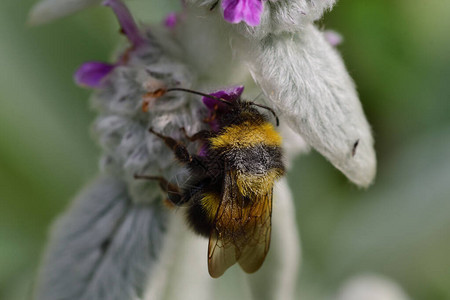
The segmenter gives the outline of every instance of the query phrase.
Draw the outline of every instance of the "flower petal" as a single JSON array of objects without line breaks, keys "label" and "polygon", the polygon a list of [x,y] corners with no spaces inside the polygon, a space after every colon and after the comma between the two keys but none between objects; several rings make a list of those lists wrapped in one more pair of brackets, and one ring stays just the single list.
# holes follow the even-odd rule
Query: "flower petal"
[{"label": "flower petal", "polygon": [[246,22],[249,26],[255,26],[259,25],[261,19],[261,15],[263,10],[263,5],[262,0],[222,0],[222,8],[224,12],[224,19],[231,23],[238,23],[242,21]]},{"label": "flower petal", "polygon": [[143,45],[146,41],[136,24],[129,10],[122,1],[118,0],[104,0],[103,5],[111,7],[116,15],[123,31],[129,40],[131,44],[137,47]]},{"label": "flower petal", "polygon": [[343,38],[341,34],[333,30],[325,30],[324,33],[325,38],[329,44],[333,46],[334,47],[336,47],[342,44],[343,40]]},{"label": "flower petal", "polygon": [[[210,112],[207,121],[210,126],[214,131],[219,130],[220,126],[218,122],[220,115],[227,113],[230,107],[226,104],[217,100],[208,97],[204,97],[201,99]],[[240,98],[245,86],[235,86],[224,90],[220,90],[216,92],[209,94],[212,96],[224,99],[228,101],[233,102]]]},{"label": "flower petal", "polygon": [[[243,92],[244,88],[244,86],[236,86],[225,89],[217,91],[209,94],[212,96],[224,99],[233,102],[240,98]],[[206,97],[203,97],[202,100],[205,105],[210,110],[216,110],[216,106],[222,107],[226,107],[226,104],[223,103],[214,99]]]},{"label": "flower petal", "polygon": [[106,76],[112,72],[116,66],[107,63],[92,61],[94,62],[89,62],[82,64],[74,74],[74,79],[76,83],[81,86],[93,88],[99,88],[101,85],[103,80]]},{"label": "flower petal", "polygon": [[164,24],[166,27],[171,29],[175,27],[177,23],[178,19],[178,17],[176,13],[175,12],[171,12],[166,16],[164,20]]},{"label": "flower petal", "polygon": [[281,34],[290,32],[293,33],[303,29],[316,20],[320,19],[324,12],[331,9],[336,0],[276,0],[272,1],[269,1],[262,12],[260,25],[255,27],[250,27],[245,24],[233,27],[242,34],[253,39],[261,39],[265,37],[269,34]]},{"label": "flower petal", "polygon": [[84,9],[90,6],[96,5],[101,3],[101,0],[45,0],[37,3],[31,10],[28,19],[28,23],[32,25],[40,25],[71,14]]},{"label": "flower petal", "polygon": [[291,35],[269,36],[249,50],[250,54],[247,58],[253,77],[270,99],[275,107],[288,122],[290,126],[304,138],[306,142],[327,158],[336,167],[355,183],[366,188],[373,180],[376,172],[376,160],[370,126],[366,120],[352,80],[348,74],[340,57],[324,38],[323,34],[311,24],[304,31]]}]

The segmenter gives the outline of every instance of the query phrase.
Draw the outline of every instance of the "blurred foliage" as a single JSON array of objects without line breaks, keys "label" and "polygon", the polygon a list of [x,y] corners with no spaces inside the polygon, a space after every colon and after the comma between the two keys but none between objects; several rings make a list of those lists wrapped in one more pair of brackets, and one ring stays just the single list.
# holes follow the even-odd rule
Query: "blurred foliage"
[{"label": "blurred foliage", "polygon": [[[334,292],[346,278],[360,272],[375,272],[389,276],[401,284],[414,300],[450,299],[450,236],[447,231],[450,226],[450,61],[450,1],[436,0],[420,1],[400,0],[396,1],[380,0],[369,1],[341,0],[332,12],[319,22],[319,26],[336,30],[344,36],[344,43],[339,48],[358,87],[365,110],[374,130],[379,163],[377,183],[366,191],[358,190],[318,154],[314,153],[299,158],[289,176],[297,202],[297,212],[303,247],[303,265],[299,282],[299,292],[307,299],[319,299]],[[23,299],[29,293],[22,286],[29,286],[43,247],[49,225],[82,185],[96,174],[98,149],[89,137],[88,129],[93,118],[87,103],[89,92],[76,87],[72,81],[72,73],[79,64],[88,60],[107,60],[119,38],[116,21],[108,9],[97,7],[45,26],[31,28],[26,25],[27,13],[35,0],[1,0],[0,6],[0,299]],[[131,8],[141,20],[158,22],[176,1],[140,0],[130,2]]]}]

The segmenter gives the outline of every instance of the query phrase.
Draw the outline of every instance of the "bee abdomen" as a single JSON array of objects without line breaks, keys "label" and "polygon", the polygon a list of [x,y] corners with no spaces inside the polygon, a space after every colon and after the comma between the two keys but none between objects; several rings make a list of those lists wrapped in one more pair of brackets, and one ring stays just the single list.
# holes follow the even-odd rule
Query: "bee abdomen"
[{"label": "bee abdomen", "polygon": [[208,237],[214,225],[215,216],[220,202],[220,195],[216,193],[212,192],[197,194],[192,200],[192,206],[189,207],[187,214],[187,218],[189,223],[195,232],[203,236]]}]

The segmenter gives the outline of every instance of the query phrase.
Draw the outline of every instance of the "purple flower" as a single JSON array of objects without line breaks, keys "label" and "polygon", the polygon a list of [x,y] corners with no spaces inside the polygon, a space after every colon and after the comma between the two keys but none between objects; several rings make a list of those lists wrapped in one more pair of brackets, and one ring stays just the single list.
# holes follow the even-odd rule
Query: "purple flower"
[{"label": "purple flower", "polygon": [[91,61],[93,62],[88,62],[81,65],[77,70],[74,75],[74,79],[76,84],[81,86],[94,88],[98,88],[101,86],[103,78],[104,78],[117,66],[103,62]]},{"label": "purple flower", "polygon": [[331,30],[328,30],[324,31],[324,36],[326,40],[331,46],[336,47],[343,43],[343,38],[341,34],[335,31]]},{"label": "purple flower", "polygon": [[[220,119],[220,115],[227,113],[229,109],[228,105],[224,103],[214,99],[206,97],[203,97],[202,100],[204,104],[209,110],[209,114],[206,121],[210,126],[213,131],[219,130],[220,126],[217,119]],[[212,96],[216,97],[221,98],[228,101],[233,102],[239,99],[244,90],[244,86],[235,86],[222,90],[220,90],[210,94]]]},{"label": "purple flower", "polygon": [[146,38],[141,33],[128,9],[121,0],[105,0],[102,5],[111,7],[115,13],[121,27],[122,32],[126,35],[131,45],[130,48],[123,53],[116,63],[112,64],[95,61],[87,62],[81,65],[74,74],[74,79],[77,84],[84,87],[99,88],[102,86],[103,79],[113,71],[116,67],[127,63],[130,52],[133,51],[146,44]]},{"label": "purple flower", "polygon": [[172,29],[176,26],[178,19],[178,17],[176,13],[172,12],[168,14],[164,20],[164,24],[167,28]]},{"label": "purple flower", "polygon": [[103,2],[103,5],[108,6],[112,9],[116,15],[121,26],[122,30],[129,40],[133,47],[138,47],[145,44],[146,40],[141,34],[139,29],[136,24],[130,12],[121,0],[107,0]]},{"label": "purple flower", "polygon": [[[229,109],[228,105],[224,103],[208,97],[203,97],[202,101],[209,111],[209,115],[205,120],[213,131],[218,131],[220,127],[218,120],[222,115],[227,113]],[[219,90],[209,94],[215,97],[221,98],[230,102],[237,101],[241,96],[244,90],[244,86],[234,86],[223,90]],[[207,146],[203,144],[198,152],[198,156],[205,156],[207,152]]]},{"label": "purple flower", "polygon": [[261,16],[263,9],[263,5],[262,0],[222,0],[222,8],[224,12],[224,16],[225,20],[231,23],[238,23],[242,21],[246,22],[249,26],[256,26],[260,24]]}]

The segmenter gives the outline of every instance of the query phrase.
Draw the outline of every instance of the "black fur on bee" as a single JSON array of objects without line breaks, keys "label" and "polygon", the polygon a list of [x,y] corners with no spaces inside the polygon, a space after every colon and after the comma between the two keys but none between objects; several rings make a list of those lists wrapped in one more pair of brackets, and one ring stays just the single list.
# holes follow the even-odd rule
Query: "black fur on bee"
[{"label": "black fur on bee", "polygon": [[[255,106],[266,108],[278,119],[272,109],[251,102],[238,99],[232,102],[215,98],[227,104],[227,112],[217,115],[218,130],[204,130],[191,136],[186,136],[189,141],[201,141],[203,150],[201,154],[190,154],[182,142],[149,129],[151,133],[159,136],[173,152],[177,160],[186,166],[190,176],[188,181],[176,191],[171,186],[172,196],[169,192],[169,198],[176,206],[186,206],[186,218],[191,228],[200,235],[210,237],[208,263],[210,275],[215,278],[221,276],[229,266],[238,262],[245,271],[251,273],[259,269],[265,258],[270,245],[271,219],[273,186],[275,181],[285,174],[280,137],[266,115],[258,111]],[[193,93],[208,96],[197,92]]]}]

